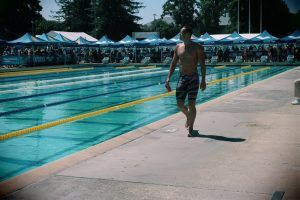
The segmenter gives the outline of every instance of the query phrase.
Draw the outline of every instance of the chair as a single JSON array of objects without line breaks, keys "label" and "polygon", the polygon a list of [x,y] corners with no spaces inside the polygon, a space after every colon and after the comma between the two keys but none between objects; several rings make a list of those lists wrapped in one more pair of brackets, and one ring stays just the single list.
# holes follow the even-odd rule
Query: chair
[{"label": "chair", "polygon": [[166,57],[164,61],[162,62],[165,64],[170,64],[172,60],[172,58],[170,57]]},{"label": "chair", "polygon": [[266,56],[261,56],[260,59],[261,64],[262,63],[266,63],[268,61],[268,57]]},{"label": "chair", "polygon": [[150,57],[144,57],[143,61],[142,59],[142,64],[149,64],[150,60]]},{"label": "chair", "polygon": [[243,60],[242,56],[236,56],[235,58],[235,62],[238,63],[242,63],[243,61]]},{"label": "chair", "polygon": [[212,56],[211,61],[212,64],[214,64],[218,62],[218,57],[216,56]]},{"label": "chair", "polygon": [[108,64],[109,60],[109,57],[104,57],[102,60],[103,65],[104,64]]},{"label": "chair", "polygon": [[125,57],[121,60],[122,65],[123,64],[128,64],[130,60],[128,56],[127,56]]},{"label": "chair", "polygon": [[287,62],[289,63],[293,63],[294,61],[294,55],[288,55],[287,58]]}]

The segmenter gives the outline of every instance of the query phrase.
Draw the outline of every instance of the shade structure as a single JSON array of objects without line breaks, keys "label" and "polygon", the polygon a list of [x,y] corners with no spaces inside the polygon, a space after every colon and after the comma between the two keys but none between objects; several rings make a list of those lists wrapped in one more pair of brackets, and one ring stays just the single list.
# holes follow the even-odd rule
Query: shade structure
[{"label": "shade structure", "polygon": [[105,35],[101,37],[96,43],[96,45],[100,45],[102,47],[108,47],[112,46],[115,42],[111,40],[106,36],[108,35]]},{"label": "shade structure", "polygon": [[22,45],[47,45],[49,42],[46,41],[35,37],[28,33],[25,33],[24,35],[19,38],[8,42],[9,44]]},{"label": "shade structure", "polygon": [[92,42],[91,42],[80,36],[80,37],[75,40],[76,43],[80,46],[93,46],[96,44]]},{"label": "shade structure", "polygon": [[226,37],[218,41],[217,42],[217,43],[222,44],[241,44],[246,42],[248,40],[236,32],[233,32],[233,33]]},{"label": "shade structure", "polygon": [[68,39],[62,35],[60,34],[58,34],[53,38],[57,40],[62,44],[68,46],[73,46],[77,45],[77,43]]},{"label": "shade structure", "polygon": [[211,36],[206,32],[206,33],[202,35],[198,38],[194,40],[195,42],[206,45],[213,44],[215,44],[217,40]]},{"label": "shade structure", "polygon": [[119,47],[124,47],[129,46],[127,47],[134,46],[138,43],[138,40],[133,39],[133,38],[128,35],[121,40],[115,43],[114,42],[114,46]]},{"label": "shade structure", "polygon": [[278,38],[274,36],[273,36],[266,31],[263,31],[262,33],[255,37],[248,40],[249,43],[273,43],[279,40],[278,39]]},{"label": "shade structure", "polygon": [[[166,42],[165,44],[168,45],[175,45],[179,43],[180,43],[184,42],[180,39],[180,33],[179,33],[167,41]],[[198,38],[194,35],[192,35],[191,38],[192,40],[196,40]]]},{"label": "shade structure", "polygon": [[291,34],[287,36],[280,39],[280,42],[285,43],[295,42],[300,41],[300,31],[297,30],[295,31]]},{"label": "shade structure", "polygon": [[150,34],[147,38],[143,40],[138,42],[137,45],[138,46],[144,47],[159,46],[163,45],[166,41],[166,39],[162,39],[156,34]]},{"label": "shade structure", "polygon": [[50,43],[57,44],[60,42],[61,41],[59,41],[48,35],[44,33],[41,35],[37,36],[37,38],[44,40]]}]

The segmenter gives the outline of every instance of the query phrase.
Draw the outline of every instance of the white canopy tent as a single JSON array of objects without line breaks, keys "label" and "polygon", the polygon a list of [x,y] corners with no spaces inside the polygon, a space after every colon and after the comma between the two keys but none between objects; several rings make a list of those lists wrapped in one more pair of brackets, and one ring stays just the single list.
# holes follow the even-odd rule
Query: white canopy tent
[{"label": "white canopy tent", "polygon": [[81,37],[91,42],[95,42],[99,41],[95,38],[83,32],[73,32],[57,31],[51,31],[46,34],[52,37],[54,37],[59,34],[60,34],[65,37],[73,41],[77,40],[80,36]]}]

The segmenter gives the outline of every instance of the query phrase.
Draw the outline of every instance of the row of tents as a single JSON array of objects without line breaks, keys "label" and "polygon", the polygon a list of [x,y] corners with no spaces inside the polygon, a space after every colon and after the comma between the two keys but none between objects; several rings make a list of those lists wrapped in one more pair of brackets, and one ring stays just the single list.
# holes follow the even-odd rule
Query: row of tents
[{"label": "row of tents", "polygon": [[[137,47],[166,46],[171,46],[181,42],[179,34],[168,40],[165,38],[160,38],[157,34],[153,34],[149,35],[146,39],[139,41],[133,38],[128,35],[121,40],[117,42],[111,40],[105,35],[97,41],[90,41],[80,36],[75,40],[71,40],[61,34],[57,34],[54,38],[48,34],[43,34],[35,37],[28,33],[26,33],[21,37],[12,41],[8,41],[0,40],[0,44],[15,45],[36,45],[38,46],[56,44],[66,46],[79,46],[94,47],[98,46],[103,47],[128,47],[133,46]],[[259,34],[249,34],[253,37],[244,37],[243,34],[239,34],[235,32],[222,38],[218,38],[213,36],[206,33],[197,38],[192,34],[192,41],[205,45],[215,45],[238,44],[261,44],[284,43],[291,43],[300,41],[300,32],[296,31],[286,37],[280,38],[273,36],[266,31]]]}]

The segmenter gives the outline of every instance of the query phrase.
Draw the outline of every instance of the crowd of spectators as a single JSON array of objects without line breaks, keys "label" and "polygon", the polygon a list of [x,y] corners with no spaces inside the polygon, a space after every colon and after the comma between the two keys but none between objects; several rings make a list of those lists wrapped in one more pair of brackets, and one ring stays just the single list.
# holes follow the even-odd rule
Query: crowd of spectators
[{"label": "crowd of spectators", "polygon": [[[26,61],[28,65],[36,64],[47,65],[84,63],[101,63],[104,57],[109,58],[109,63],[120,63],[126,57],[128,57],[130,62],[137,63],[141,63],[144,57],[149,57],[152,63],[162,63],[166,57],[172,58],[174,51],[174,47],[162,47],[140,48],[131,47],[119,48],[82,47],[69,47],[55,46],[33,47],[28,47],[8,46],[0,49],[0,53],[2,58],[6,56],[16,56],[28,58]],[[300,61],[300,45],[296,43],[290,44],[279,44],[257,45],[234,45],[212,46],[204,46],[205,51],[206,62],[211,62],[212,57],[217,57],[217,62],[234,62],[236,56],[241,56],[244,62],[259,62],[262,55],[263,56],[267,56],[269,62],[282,62],[286,61],[288,55],[293,55],[295,61]],[[39,59],[32,60],[34,57]]]}]

